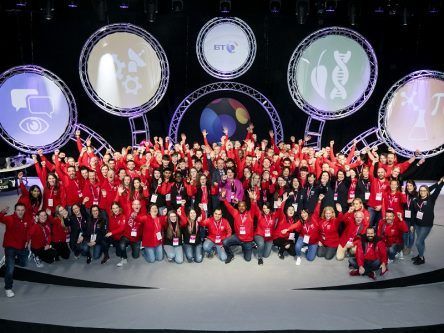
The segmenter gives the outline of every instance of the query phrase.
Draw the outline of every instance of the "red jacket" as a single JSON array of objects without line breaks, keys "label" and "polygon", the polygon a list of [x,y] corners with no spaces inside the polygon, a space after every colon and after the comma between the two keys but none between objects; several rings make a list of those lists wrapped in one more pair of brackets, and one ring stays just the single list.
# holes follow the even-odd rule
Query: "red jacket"
[{"label": "red jacket", "polygon": [[300,220],[298,221],[289,228],[290,231],[295,231],[299,233],[299,237],[303,237],[308,236],[309,238],[308,243],[309,245],[313,245],[318,244],[318,243],[320,239],[320,230],[319,225],[316,221],[311,218],[310,218],[304,223]]},{"label": "red jacket", "polygon": [[163,244],[164,232],[167,225],[167,216],[158,216],[154,218],[150,215],[146,215],[143,224],[143,232],[142,245],[146,247],[156,247]]},{"label": "red jacket", "polygon": [[119,180],[113,180],[115,181],[111,182],[107,179],[105,179],[101,184],[101,192],[105,191],[105,196],[102,192],[99,206],[100,204],[100,208],[106,210],[107,214],[109,212],[113,202],[114,202],[117,194],[117,189],[119,184]]},{"label": "red jacket", "polygon": [[384,242],[380,240],[375,243],[371,243],[364,241],[364,247],[360,238],[355,241],[357,248],[355,256],[358,266],[364,266],[364,261],[373,261],[378,260],[382,263],[387,264],[387,252],[386,247]]},{"label": "red jacket", "polygon": [[404,213],[403,204],[406,203],[406,195],[398,191],[394,194],[386,192],[383,196],[382,214],[384,214],[381,216],[384,216],[386,211],[388,210],[392,210],[395,214],[395,216],[397,212]]},{"label": "red jacket", "polygon": [[101,190],[100,185],[97,180],[93,185],[89,180],[84,184],[84,185],[82,193],[83,193],[83,197],[87,197],[90,199],[85,203],[85,207],[89,209],[93,204],[98,205],[101,199]]},{"label": "red jacket", "polygon": [[47,224],[36,223],[31,226],[31,227],[29,231],[29,234],[28,238],[31,242],[31,248],[37,250],[44,248],[46,245],[50,245],[51,243],[51,233],[50,226]]},{"label": "red jacket", "polygon": [[245,211],[242,215],[238,210],[234,208],[224,199],[223,202],[228,211],[232,216],[234,220],[234,227],[235,233],[242,242],[249,242],[253,241],[254,235],[254,222],[253,220],[254,216],[253,212]]},{"label": "red jacket", "polygon": [[0,213],[0,223],[6,224],[6,230],[4,235],[3,244],[4,248],[10,247],[19,250],[25,249],[28,238],[28,231],[33,223],[26,214],[23,219],[19,219],[15,213],[11,215],[6,216],[4,213]]},{"label": "red jacket", "polygon": [[[226,238],[231,236],[232,232],[232,230],[229,223],[225,218],[220,218],[222,219],[217,222],[215,221],[214,217],[210,217],[203,221],[202,225],[208,228],[208,234],[207,238],[211,240],[212,242],[218,245],[222,245],[222,241]],[[220,242],[216,243],[216,236],[220,236]]]},{"label": "red jacket", "polygon": [[395,244],[403,245],[403,234],[408,232],[408,227],[405,221],[401,221],[396,216],[392,224],[387,223],[385,219],[381,219],[378,224],[378,228],[377,233],[378,237],[385,242],[386,246],[389,247]]},{"label": "red jacket", "polygon": [[30,194],[28,190],[23,183],[24,182],[20,182],[19,186],[21,191],[21,194],[18,200],[18,203],[20,203],[24,204],[26,209],[25,214],[30,220],[34,221],[33,219],[37,214],[40,209],[40,205],[32,205],[31,202],[30,198]]},{"label": "red jacket", "polygon": [[355,222],[354,215],[355,214],[347,212],[344,216],[343,220],[345,224],[345,228],[343,232],[340,237],[339,245],[340,245],[344,248],[348,242],[354,242],[359,235],[366,235],[366,230],[369,224],[368,219],[364,218],[358,226]]},{"label": "red jacket", "polygon": [[66,242],[66,240],[68,232],[68,228],[64,227],[60,218],[53,218],[50,216],[48,216],[48,222],[51,228],[51,241],[54,242]]},{"label": "red jacket", "polygon": [[129,212],[131,213],[126,214],[126,222],[123,234],[126,238],[132,242],[138,242],[142,240],[142,235],[143,231],[142,231],[147,218],[147,216],[141,213],[133,215],[133,212]]},{"label": "red jacket", "polygon": [[43,205],[42,209],[46,210],[47,209],[51,210],[51,214],[55,214],[55,208],[59,205],[66,206],[65,201],[65,193],[62,185],[60,184],[59,189],[55,189],[52,185],[50,188],[44,187],[43,194]]},{"label": "red jacket", "polygon": [[388,185],[389,185],[388,181],[384,179],[382,181],[376,178],[372,177],[371,176],[370,195],[368,202],[368,206],[374,208],[377,206],[382,206],[383,197],[385,192],[386,192],[389,187]]},{"label": "red jacket", "polygon": [[332,218],[328,220],[320,218],[316,212],[316,209],[320,206],[320,202],[318,202],[316,207],[315,211],[312,216],[318,222],[320,230],[321,237],[321,241],[324,246],[333,248],[339,246],[339,239],[338,228],[340,223],[343,219],[343,215],[342,212],[338,214],[338,217]]},{"label": "red jacket", "polygon": [[[116,214],[111,213],[110,215],[109,222],[109,226],[108,231],[112,233],[111,237],[115,240],[119,240],[123,236],[126,225],[126,218],[124,214],[114,215]],[[130,231],[130,235],[131,237],[131,233]]]},{"label": "red jacket", "polygon": [[[277,212],[266,215],[260,212],[259,208],[255,202],[251,202],[251,209],[257,217],[257,226],[255,234],[263,237],[267,241],[272,241],[273,239],[274,230],[276,226],[276,222],[279,214]],[[266,230],[270,236],[266,237]]]}]

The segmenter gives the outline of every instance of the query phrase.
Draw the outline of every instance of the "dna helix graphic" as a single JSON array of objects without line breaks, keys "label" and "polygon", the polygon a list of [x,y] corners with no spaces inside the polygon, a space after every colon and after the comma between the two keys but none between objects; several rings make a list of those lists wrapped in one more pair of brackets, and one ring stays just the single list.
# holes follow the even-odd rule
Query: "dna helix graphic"
[{"label": "dna helix graphic", "polygon": [[330,95],[330,99],[340,98],[345,99],[347,98],[347,93],[344,86],[348,81],[349,77],[349,72],[346,63],[350,60],[351,56],[351,51],[347,51],[346,53],[340,53],[337,49],[334,53],[334,58],[336,62],[337,66],[333,69],[332,74],[332,80],[335,87],[331,90]]}]

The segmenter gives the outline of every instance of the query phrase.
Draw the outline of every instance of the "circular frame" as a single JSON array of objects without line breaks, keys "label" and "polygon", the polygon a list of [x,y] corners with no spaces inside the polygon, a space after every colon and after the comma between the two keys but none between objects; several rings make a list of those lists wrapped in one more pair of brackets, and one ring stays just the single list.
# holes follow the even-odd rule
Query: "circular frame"
[{"label": "circular frame", "polygon": [[1,74],[0,79],[0,88],[3,84],[3,83],[11,77],[20,74],[29,73],[38,74],[50,80],[60,89],[64,96],[69,107],[69,113],[68,126],[67,128],[61,137],[52,143],[47,145],[34,147],[32,148],[12,138],[4,129],[0,123],[0,136],[9,144],[13,147],[23,152],[29,153],[33,153],[40,149],[45,153],[51,152],[67,143],[74,134],[75,128],[77,121],[77,109],[73,95],[67,85],[56,75],[48,70],[36,65],[26,65],[14,67]]},{"label": "circular frame", "polygon": [[[156,107],[165,94],[168,86],[169,78],[169,66],[166,54],[159,42],[149,33],[145,30],[137,26],[126,23],[118,23],[105,26],[93,33],[82,48],[79,64],[79,73],[82,84],[87,94],[96,105],[105,111],[118,116],[127,117],[132,117],[146,112]],[[140,106],[131,108],[120,108],[112,105],[104,100],[96,93],[89,80],[87,71],[89,55],[98,41],[107,36],[119,32],[131,33],[143,39],[152,47],[159,59],[161,70],[161,78],[159,86],[156,92],[150,100]]]},{"label": "circular frame", "polygon": [[[213,77],[225,80],[237,78],[244,74],[251,66],[255,58],[257,46],[255,36],[251,28],[241,19],[234,17],[216,17],[206,23],[199,32],[196,43],[196,53],[200,64],[207,73]],[[222,23],[228,23],[233,24],[242,29],[245,33],[248,39],[250,46],[250,50],[247,58],[244,64],[238,69],[229,72],[225,72],[218,70],[209,64],[205,56],[203,49],[203,43],[207,33],[215,26]]]},{"label": "circular frame", "polygon": [[[363,36],[351,29],[339,27],[329,27],[316,31],[308,36],[297,46],[290,59],[287,72],[287,82],[290,94],[297,106],[306,113],[314,117],[320,118],[324,120],[332,120],[346,117],[360,109],[370,97],[376,85],[378,73],[378,65],[376,56],[372,47],[368,41]],[[309,105],[300,92],[296,80],[296,73],[297,65],[304,51],[313,43],[319,39],[329,35],[338,35],[350,38],[359,44],[364,50],[368,57],[370,65],[370,73],[369,84],[360,98],[351,105],[335,112],[323,111]]]},{"label": "circular frame", "polygon": [[190,94],[180,103],[175,112],[170,123],[169,132],[169,136],[176,144],[177,140],[179,127],[182,119],[189,107],[201,97],[217,91],[235,91],[246,95],[252,98],[258,102],[268,114],[272,123],[276,139],[276,142],[281,142],[284,137],[282,123],[276,110],[270,101],[262,94],[253,88],[243,84],[234,82],[217,82],[201,87]]},{"label": "circular frame", "polygon": [[[393,147],[399,155],[409,158],[414,154],[414,151],[409,150],[400,146],[391,137],[387,130],[387,125],[386,114],[388,105],[390,104],[397,89],[403,86],[409,82],[421,78],[430,78],[444,80],[444,73],[431,70],[420,70],[409,74],[398,81],[393,85],[385,95],[379,109],[378,120],[378,127],[379,135],[385,142],[389,146]],[[421,152],[421,156],[425,158],[435,156],[443,152],[444,150],[444,143],[442,145],[434,149]]]}]

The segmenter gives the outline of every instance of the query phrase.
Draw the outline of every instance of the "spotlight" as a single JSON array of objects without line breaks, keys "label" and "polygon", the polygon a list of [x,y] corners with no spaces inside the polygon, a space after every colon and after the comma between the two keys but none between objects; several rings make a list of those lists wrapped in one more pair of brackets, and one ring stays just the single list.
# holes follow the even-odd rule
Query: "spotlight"
[{"label": "spotlight", "polygon": [[298,24],[305,24],[307,20],[307,17],[309,14],[310,9],[309,4],[309,0],[297,0],[296,3],[296,15]]},{"label": "spotlight", "polygon": [[93,1],[93,4],[97,13],[99,21],[103,21],[102,22],[106,20],[107,12],[107,4],[106,0],[99,0],[97,1]]},{"label": "spotlight", "polygon": [[409,24],[411,14],[409,8],[407,6],[403,6],[401,10],[401,25],[404,26],[408,26]]},{"label": "spotlight", "polygon": [[231,11],[231,0],[220,0],[219,3],[219,10],[221,14],[229,14]]},{"label": "spotlight", "polygon": [[279,14],[280,10],[281,12],[281,7],[282,5],[281,0],[270,0],[269,3],[269,9],[272,14]]},{"label": "spotlight", "polygon": [[45,20],[52,20],[52,19],[54,15],[54,1],[52,0],[46,0],[44,8],[42,9],[43,11],[43,15]]},{"label": "spotlight", "polygon": [[157,0],[145,0],[144,5],[144,11],[146,15],[147,13],[147,19],[149,23],[154,23],[156,18],[156,14],[158,13],[158,5]]},{"label": "spotlight", "polygon": [[182,0],[172,0],[172,11],[175,13],[182,12],[184,8],[184,4]]},{"label": "spotlight", "polygon": [[127,0],[121,0],[119,7],[122,9],[128,9],[129,7],[129,1]]},{"label": "spotlight", "polygon": [[328,0],[330,1],[325,1],[324,5],[324,9],[327,14],[331,14],[335,13],[338,5],[337,2],[337,0]]},{"label": "spotlight", "polygon": [[431,16],[436,16],[440,14],[442,6],[442,1],[440,0],[429,0],[427,5],[426,6],[426,14],[430,15]]},{"label": "spotlight", "polygon": [[396,16],[398,14],[399,8],[399,3],[396,1],[392,0],[388,0],[387,2],[387,6],[388,14],[391,16]]},{"label": "spotlight", "polygon": [[26,0],[18,0],[16,3],[16,7],[22,8],[27,7],[28,4]]},{"label": "spotlight", "polygon": [[68,8],[77,8],[78,6],[78,1],[76,0],[72,0],[68,2]]},{"label": "spotlight", "polygon": [[348,10],[349,22],[351,26],[356,26],[358,23],[359,17],[361,16],[362,2],[359,0],[350,0],[350,1],[348,5]]}]

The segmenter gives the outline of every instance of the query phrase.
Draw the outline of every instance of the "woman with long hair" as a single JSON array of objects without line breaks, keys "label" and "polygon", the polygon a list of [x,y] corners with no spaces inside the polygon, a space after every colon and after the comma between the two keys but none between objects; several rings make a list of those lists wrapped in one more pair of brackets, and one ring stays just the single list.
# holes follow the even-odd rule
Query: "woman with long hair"
[{"label": "woman with long hair", "polygon": [[26,209],[25,215],[30,217],[34,221],[36,220],[37,214],[40,210],[42,206],[43,198],[42,191],[38,185],[32,185],[28,190],[23,182],[23,172],[19,172],[17,176],[19,185],[21,192],[18,202],[24,204]]},{"label": "woman with long hair", "polygon": [[191,263],[192,262],[201,263],[203,259],[202,245],[201,228],[199,224],[202,220],[202,216],[198,214],[198,210],[191,208],[185,216],[184,209],[180,208],[176,211],[181,220],[183,240],[183,248],[188,262]]},{"label": "woman with long hair", "polygon": [[70,231],[69,244],[71,251],[74,253],[75,259],[78,259],[80,255],[87,256],[88,254],[88,246],[86,242],[86,237],[88,229],[88,215],[83,205],[73,204],[71,208],[71,214],[68,219],[64,219],[65,226],[69,227]]},{"label": "woman with long hair", "polygon": [[173,261],[178,264],[183,263],[183,248],[182,246],[183,242],[181,226],[181,222],[176,211],[171,209],[167,214],[167,221],[165,233],[164,243],[163,247],[168,260],[168,261],[172,262]]},{"label": "woman with long hair", "polygon": [[410,254],[410,253],[415,241],[415,218],[414,220],[415,214],[415,200],[418,196],[417,187],[415,181],[411,179],[406,181],[404,190],[405,194],[405,200],[403,213],[405,222],[410,230],[406,233],[405,233],[403,238],[404,242],[403,254],[406,255]]},{"label": "woman with long hair", "polygon": [[53,248],[57,251],[56,260],[57,262],[61,256],[64,259],[68,259],[70,255],[70,251],[68,245],[70,238],[69,228],[64,221],[69,221],[69,215],[67,210],[62,206],[60,205],[55,208],[55,218],[49,217],[49,223],[51,227],[51,244]]}]

